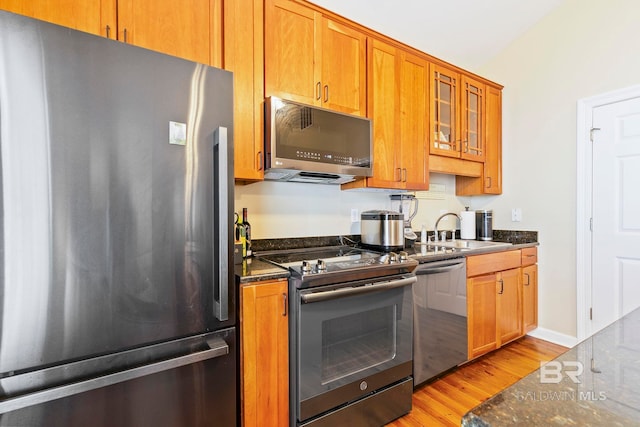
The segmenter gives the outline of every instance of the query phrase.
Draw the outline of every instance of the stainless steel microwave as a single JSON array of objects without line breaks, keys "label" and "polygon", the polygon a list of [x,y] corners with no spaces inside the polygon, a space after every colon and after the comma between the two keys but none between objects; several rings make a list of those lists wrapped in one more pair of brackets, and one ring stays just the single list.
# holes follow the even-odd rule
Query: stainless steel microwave
[{"label": "stainless steel microwave", "polygon": [[268,97],[265,103],[265,180],[271,180],[330,184],[340,184],[352,181],[359,177],[372,176],[372,127],[370,119],[285,100],[275,97]]}]

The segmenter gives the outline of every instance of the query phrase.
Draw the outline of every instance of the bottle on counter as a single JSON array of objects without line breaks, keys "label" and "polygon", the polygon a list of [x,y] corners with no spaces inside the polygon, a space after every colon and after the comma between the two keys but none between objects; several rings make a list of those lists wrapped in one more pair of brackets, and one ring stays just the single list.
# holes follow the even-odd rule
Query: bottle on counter
[{"label": "bottle on counter", "polygon": [[243,256],[248,257],[252,256],[251,239],[251,226],[248,220],[248,212],[247,208],[243,208],[242,223],[244,227],[244,233],[245,239],[243,249]]},{"label": "bottle on counter", "polygon": [[240,245],[241,245],[242,250],[241,252],[242,258],[246,258],[246,236],[245,234],[246,230],[243,222],[243,218],[241,217],[237,219],[236,230],[236,235]]}]

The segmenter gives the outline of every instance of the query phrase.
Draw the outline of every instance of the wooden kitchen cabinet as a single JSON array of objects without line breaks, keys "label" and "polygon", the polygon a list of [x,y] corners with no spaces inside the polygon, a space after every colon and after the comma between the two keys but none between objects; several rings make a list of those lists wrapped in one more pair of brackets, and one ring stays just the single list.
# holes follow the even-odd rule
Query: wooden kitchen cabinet
[{"label": "wooden kitchen cabinet", "polygon": [[111,36],[115,38],[116,18],[116,0],[105,0],[94,2],[83,0],[0,0],[0,9],[31,17],[96,35],[107,36],[107,27],[111,28]]},{"label": "wooden kitchen cabinet", "polygon": [[212,59],[221,48],[211,41],[220,39],[214,32],[220,32],[221,20],[217,20],[214,5],[217,0],[190,0],[177,3],[166,0],[157,1],[143,0],[104,0],[100,2],[94,2],[78,0],[0,0],[0,8],[68,27],[118,40],[135,45],[186,59],[212,65]]},{"label": "wooden kitchen cabinet", "polygon": [[537,327],[538,321],[538,279],[537,250],[536,246],[522,249],[522,271],[523,295],[522,299],[523,311],[523,335]]},{"label": "wooden kitchen cabinet", "polygon": [[481,176],[477,177],[459,176],[456,177],[456,195],[502,194],[502,92],[500,89],[487,85],[485,99],[485,124],[484,128],[485,136],[486,155]]},{"label": "wooden kitchen cabinet", "polygon": [[485,161],[485,134],[484,130],[485,122],[485,85],[477,80],[440,65],[431,64],[431,125],[432,131],[430,149],[430,154],[481,162]]},{"label": "wooden kitchen cabinet", "polygon": [[374,188],[392,188],[406,190],[427,190],[429,181],[428,166],[428,124],[426,120],[428,113],[428,83],[429,63],[422,58],[375,39],[371,39],[368,50],[368,117],[372,120],[373,136],[374,162],[373,166],[374,176],[343,185],[342,189],[363,187]]},{"label": "wooden kitchen cabinet", "polygon": [[324,16],[319,12],[298,2],[287,0],[265,0],[265,35],[264,45],[265,65],[265,96],[275,96],[307,104],[320,106],[334,110],[362,116],[366,115],[366,35],[349,26]]},{"label": "wooden kitchen cabinet", "polygon": [[289,364],[288,343],[288,284],[286,280],[268,281],[240,285],[240,344],[241,398],[242,423],[244,427],[259,426],[283,426],[289,424],[289,404],[288,381]]},{"label": "wooden kitchen cabinet", "polygon": [[522,328],[522,309],[521,250],[475,255],[467,257],[467,298],[468,320],[468,355],[470,359],[474,358],[498,348],[506,343],[523,335]]},{"label": "wooden kitchen cabinet", "polygon": [[263,140],[264,134],[263,31],[264,16],[262,0],[218,0],[223,2],[224,39],[222,68],[234,73],[234,173],[236,182],[253,182],[262,180],[264,176],[264,163]]}]

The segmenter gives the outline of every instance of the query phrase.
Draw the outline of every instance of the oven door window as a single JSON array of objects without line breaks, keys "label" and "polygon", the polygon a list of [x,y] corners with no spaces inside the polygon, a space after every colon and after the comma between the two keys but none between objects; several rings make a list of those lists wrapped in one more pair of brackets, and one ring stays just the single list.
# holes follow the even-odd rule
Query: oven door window
[{"label": "oven door window", "polygon": [[340,298],[306,304],[301,304],[298,334],[299,346],[298,384],[301,401],[382,372],[411,360],[412,355],[412,306],[411,285],[390,290]]}]

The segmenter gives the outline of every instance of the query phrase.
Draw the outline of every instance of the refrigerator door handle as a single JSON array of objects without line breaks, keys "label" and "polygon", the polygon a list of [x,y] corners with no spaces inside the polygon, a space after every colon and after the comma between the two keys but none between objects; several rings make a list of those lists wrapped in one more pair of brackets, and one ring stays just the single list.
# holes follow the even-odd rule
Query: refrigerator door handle
[{"label": "refrigerator door handle", "polygon": [[221,337],[214,337],[206,340],[209,348],[198,352],[152,363],[79,382],[71,383],[18,396],[0,401],[0,414],[38,404],[108,386],[187,365],[223,356],[229,354],[229,346]]},{"label": "refrigerator door handle", "polygon": [[219,127],[214,134],[214,143],[218,148],[217,182],[218,184],[217,204],[219,223],[217,229],[219,233],[219,238],[218,242],[219,246],[219,257],[214,261],[219,263],[218,271],[219,275],[218,280],[218,295],[219,301],[214,299],[215,315],[218,320],[223,321],[228,320],[228,299],[229,274],[227,266],[224,260],[229,260],[229,254],[228,243],[230,238],[229,233],[228,199],[229,179],[227,169],[220,166],[229,164],[229,148],[227,138],[227,127]]}]

